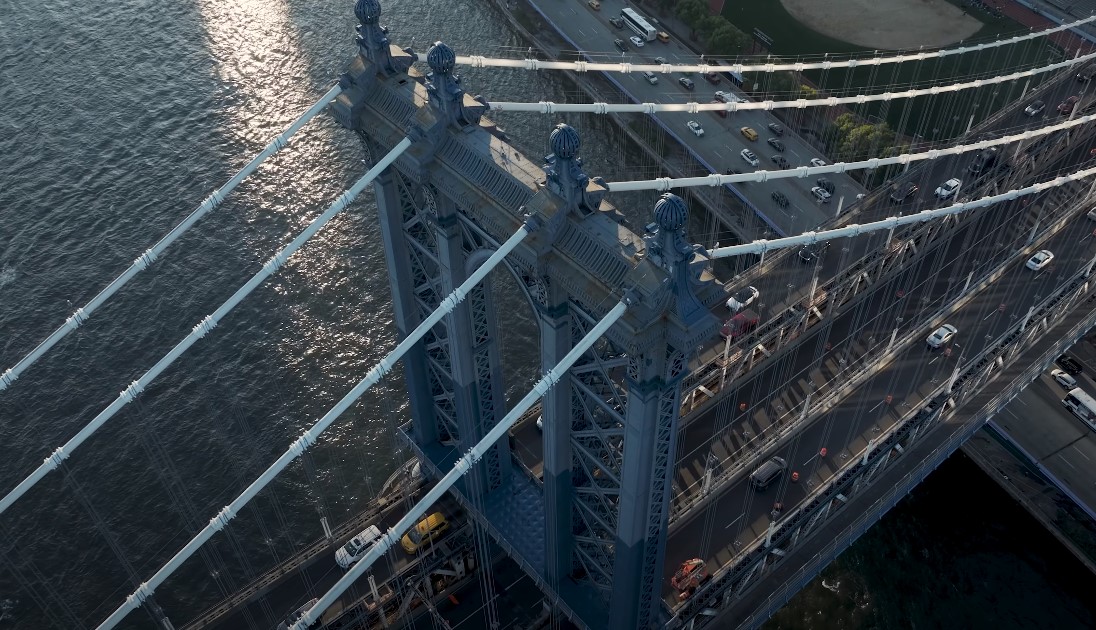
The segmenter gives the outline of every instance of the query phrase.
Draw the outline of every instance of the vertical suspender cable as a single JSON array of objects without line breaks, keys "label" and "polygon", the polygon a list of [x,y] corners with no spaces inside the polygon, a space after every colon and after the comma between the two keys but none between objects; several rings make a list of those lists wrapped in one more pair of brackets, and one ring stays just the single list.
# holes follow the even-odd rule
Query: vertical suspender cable
[{"label": "vertical suspender cable", "polygon": [[99,307],[131,279],[152,264],[163,251],[200,219],[218,206],[229,193],[244,179],[254,172],[263,161],[287,145],[289,139],[305,124],[341,93],[342,88],[336,85],[283,132],[276,137],[257,155],[223,186],[215,191],[196,209],[152,247],[136,258],[128,269],[117,277],[86,304],[74,312],[64,323],[14,366],[0,374],[0,392],[18,379],[23,372],[70,332],[80,327],[92,314]]},{"label": "vertical suspender cable", "polygon": [[213,313],[199,322],[189,334],[142,376],[127,387],[114,402],[101,412],[72,438],[56,450],[29,476],[0,500],[0,515],[27,491],[54,469],[118,411],[137,396],[161,373],[199,339],[203,337],[218,324],[220,320],[256,288],[272,275],[309,239],[337,214],[347,207],[375,178],[412,144],[411,138],[405,138],[307,227],[288,245],[266,263],[246,284],[241,287]]}]

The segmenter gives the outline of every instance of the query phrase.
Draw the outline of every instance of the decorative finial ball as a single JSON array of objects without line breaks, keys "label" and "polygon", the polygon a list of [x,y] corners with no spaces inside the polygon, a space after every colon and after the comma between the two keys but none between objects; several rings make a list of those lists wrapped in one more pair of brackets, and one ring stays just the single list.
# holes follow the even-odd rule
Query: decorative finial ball
[{"label": "decorative finial ball", "polygon": [[357,0],[355,7],[355,14],[358,20],[363,24],[377,24],[381,15],[381,8],[379,0]]},{"label": "decorative finial ball", "polygon": [[655,205],[654,211],[656,221],[662,230],[669,231],[676,231],[682,228],[685,224],[687,217],[687,208],[685,202],[677,195],[670,193],[664,193]]},{"label": "decorative finial ball", "polygon": [[435,73],[447,75],[451,73],[455,65],[456,60],[456,56],[452,49],[442,42],[438,41],[432,46],[427,55],[427,60],[428,64]]},{"label": "decorative finial ball", "polygon": [[554,154],[560,158],[569,159],[574,158],[582,144],[579,135],[575,129],[564,123],[559,123],[550,135],[550,145]]}]

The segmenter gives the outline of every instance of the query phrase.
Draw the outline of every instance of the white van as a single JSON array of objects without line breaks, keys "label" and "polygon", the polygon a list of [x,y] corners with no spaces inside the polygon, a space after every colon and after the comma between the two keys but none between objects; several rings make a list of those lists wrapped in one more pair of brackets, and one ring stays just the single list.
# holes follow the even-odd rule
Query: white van
[{"label": "white van", "polygon": [[370,547],[381,537],[381,533],[379,529],[376,525],[372,525],[361,532],[336,551],[336,561],[338,565],[344,569],[348,569],[351,565],[363,557]]}]

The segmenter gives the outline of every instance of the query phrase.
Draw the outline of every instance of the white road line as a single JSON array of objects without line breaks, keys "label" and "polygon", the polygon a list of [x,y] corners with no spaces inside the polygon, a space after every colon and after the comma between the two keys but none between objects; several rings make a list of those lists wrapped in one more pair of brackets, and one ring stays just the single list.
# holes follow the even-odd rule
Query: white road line
[{"label": "white road line", "polygon": [[1065,464],[1069,466],[1073,470],[1077,471],[1077,469],[1060,453],[1059,452],[1059,456]]},{"label": "white road line", "polygon": [[725,529],[729,529],[732,526],[737,522],[743,518],[744,514],[742,514],[737,518],[729,523],[725,526]]},{"label": "white road line", "polygon": [[1089,457],[1084,454],[1083,452],[1078,449],[1076,445],[1073,445],[1072,448],[1087,461],[1091,461]]}]

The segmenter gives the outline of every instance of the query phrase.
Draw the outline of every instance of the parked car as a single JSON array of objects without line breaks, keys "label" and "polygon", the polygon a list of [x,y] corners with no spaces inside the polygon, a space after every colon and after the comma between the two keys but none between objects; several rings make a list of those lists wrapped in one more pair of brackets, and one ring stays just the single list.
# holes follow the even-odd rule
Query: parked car
[{"label": "parked car", "polygon": [[1063,354],[1056,359],[1056,364],[1072,376],[1076,376],[1084,371],[1080,362],[1075,358],[1068,354]]},{"label": "parked car", "polygon": [[785,194],[779,191],[773,191],[771,194],[771,198],[782,208],[786,208],[789,204],[789,200]]},{"label": "parked car", "polygon": [[681,86],[687,90],[694,90],[695,86],[694,82],[690,79],[685,77],[681,77],[678,81]]},{"label": "parked car", "polygon": [[1027,262],[1025,266],[1029,269],[1035,271],[1040,271],[1050,264],[1054,258],[1054,254],[1048,250],[1040,250],[1033,255]]},{"label": "parked car", "polygon": [[790,165],[786,158],[779,154],[775,154],[770,157],[771,161],[775,164],[781,169],[786,169],[790,168]]},{"label": "parked car", "polygon": [[833,182],[824,177],[821,177],[816,180],[816,185],[824,190],[832,196],[835,191],[835,186]]},{"label": "parked car", "polygon": [[1076,105],[1079,101],[1080,97],[1075,95],[1070,97],[1058,105],[1057,109],[1059,114],[1063,115],[1067,115],[1071,113]]},{"label": "parked car", "polygon": [[930,349],[937,349],[946,345],[958,332],[957,328],[949,324],[944,324],[937,329],[926,338],[926,342]]},{"label": "parked car", "polygon": [[637,48],[642,48],[645,44],[644,40],[637,36],[630,36],[629,41]]},{"label": "parked car", "polygon": [[[304,615],[309,609],[318,603],[319,598],[313,598],[288,615],[278,626],[276,630],[287,630],[295,625]],[[319,627],[320,623],[318,619],[307,627],[314,628]]]},{"label": "parked car", "polygon": [[740,153],[740,155],[744,161],[755,167],[759,165],[759,161],[754,153],[747,149],[743,149]]},{"label": "parked car", "polygon": [[374,525],[367,528],[352,538],[343,546],[336,551],[336,562],[342,569],[347,569],[365,555],[369,549],[381,536],[381,532],[377,526]]},{"label": "parked car", "polygon": [[1033,117],[1040,114],[1045,110],[1045,103],[1040,100],[1036,100],[1027,106],[1024,111],[1025,114],[1030,117]]},{"label": "parked car", "polygon": [[784,130],[783,126],[778,123],[770,123],[766,126],[768,126],[769,130],[775,134],[775,135],[780,136],[784,135]]},{"label": "parked car", "polygon": [[713,71],[711,71],[704,74],[703,76],[705,80],[714,85],[720,83],[721,81],[719,74]]},{"label": "parked car", "polygon": [[782,141],[776,138],[768,138],[767,143],[775,149],[781,152],[785,151],[786,147]]},{"label": "parked car", "polygon": [[745,308],[754,302],[759,296],[759,292],[754,286],[748,286],[732,295],[726,302],[728,308],[733,311],[737,312]]},{"label": "parked car", "polygon": [[696,121],[691,120],[687,122],[687,125],[696,137],[703,137],[705,133],[703,127]]},{"label": "parked car", "polygon": [[623,29],[625,25],[623,19],[619,17],[609,17],[609,21],[613,27],[620,29]]},{"label": "parked car", "polygon": [[994,146],[982,150],[974,159],[968,167],[968,171],[974,175],[978,175],[989,169],[997,162],[997,150]]},{"label": "parked car", "polygon": [[1078,386],[1076,379],[1065,371],[1059,369],[1051,370],[1051,375],[1054,380],[1067,391],[1074,389]]},{"label": "parked car", "polygon": [[407,553],[414,554],[447,531],[450,524],[440,512],[435,512],[425,518],[403,536],[400,544]]},{"label": "parked car", "polygon": [[622,52],[628,52],[628,47],[624,40],[618,38],[614,40],[614,45]]},{"label": "parked car", "polygon": [[912,182],[907,182],[900,185],[893,191],[889,197],[893,203],[903,203],[910,197],[916,193],[919,189],[917,185]]},{"label": "parked car", "polygon": [[816,167],[820,167],[827,166],[827,163],[823,160],[819,158],[812,158],[810,161],[811,166]]},{"label": "parked car", "polygon": [[955,178],[951,178],[945,182],[934,191],[934,195],[940,199],[947,199],[956,194],[962,184],[961,180]]},{"label": "parked car", "polygon": [[740,128],[740,132],[747,140],[754,141],[758,141],[758,134],[753,128],[746,126]]},{"label": "parked car", "polygon": [[829,202],[831,195],[828,191],[818,186],[813,186],[810,191],[813,196],[819,201],[823,203]]},{"label": "parked car", "polygon": [[733,340],[738,338],[744,335],[757,326],[759,322],[760,318],[757,313],[750,310],[746,310],[737,314],[726,322],[721,330],[721,335],[725,338]]}]

